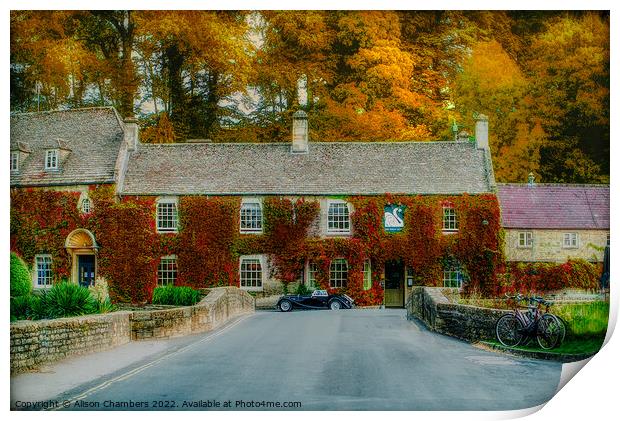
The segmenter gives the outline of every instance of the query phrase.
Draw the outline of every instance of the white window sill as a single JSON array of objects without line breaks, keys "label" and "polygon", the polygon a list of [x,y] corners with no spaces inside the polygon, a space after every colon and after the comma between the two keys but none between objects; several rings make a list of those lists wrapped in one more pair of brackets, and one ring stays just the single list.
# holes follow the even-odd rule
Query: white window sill
[{"label": "white window sill", "polygon": [[256,292],[263,291],[263,287],[248,287],[240,286],[241,291],[242,290],[249,291],[254,291]]},{"label": "white window sill", "polygon": [[460,231],[456,230],[444,230],[446,229],[442,230],[442,234],[447,235],[457,234]]},{"label": "white window sill", "polygon": [[348,231],[327,231],[326,234],[328,236],[349,236],[351,235],[351,231],[350,230]]},{"label": "white window sill", "polygon": [[532,246],[517,246],[518,249],[531,249],[534,247]]},{"label": "white window sill", "polygon": [[240,234],[254,234],[256,235],[263,234],[263,230],[262,229],[260,230],[240,230]]},{"label": "white window sill", "polygon": [[178,229],[172,230],[162,230],[159,229],[158,228],[157,233],[161,234],[172,233],[178,233]]}]

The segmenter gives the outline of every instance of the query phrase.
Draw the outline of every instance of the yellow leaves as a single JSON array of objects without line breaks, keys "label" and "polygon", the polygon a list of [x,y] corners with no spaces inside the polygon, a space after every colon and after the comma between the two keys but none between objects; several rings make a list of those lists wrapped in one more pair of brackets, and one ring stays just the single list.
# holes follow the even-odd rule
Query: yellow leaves
[{"label": "yellow leaves", "polygon": [[162,112],[159,118],[156,125],[145,128],[141,133],[141,141],[145,143],[174,143],[177,137],[175,133],[174,128],[166,112]]},{"label": "yellow leaves", "polygon": [[165,45],[176,44],[183,55],[187,57],[187,62],[192,64],[198,71],[202,69],[234,76],[229,79],[228,88],[235,89],[241,89],[246,82],[254,46],[246,36],[248,25],[247,21],[225,12],[207,11],[190,11],[177,10],[173,11],[142,11],[135,15],[138,37],[142,39],[153,39],[157,43]]},{"label": "yellow leaves", "polygon": [[393,89],[397,87],[408,89],[410,85],[413,69],[413,61],[410,54],[400,49],[394,42],[382,40],[372,47],[360,49],[357,54],[348,59],[347,63],[358,73],[360,78],[368,81],[369,84],[375,86],[378,96],[386,96],[391,94]]},{"label": "yellow leaves", "polygon": [[396,12],[388,11],[352,11],[348,12],[342,12],[337,22],[338,32],[338,40],[348,47],[358,45],[362,48],[370,48],[378,42],[384,40],[397,42],[400,38],[400,25],[398,16]]},{"label": "yellow leaves", "polygon": [[470,58],[464,65],[464,73],[469,74],[481,91],[485,92],[506,89],[514,89],[523,86],[526,82],[525,78],[515,61],[505,52],[503,48],[496,40],[486,42],[481,42],[475,45]]}]

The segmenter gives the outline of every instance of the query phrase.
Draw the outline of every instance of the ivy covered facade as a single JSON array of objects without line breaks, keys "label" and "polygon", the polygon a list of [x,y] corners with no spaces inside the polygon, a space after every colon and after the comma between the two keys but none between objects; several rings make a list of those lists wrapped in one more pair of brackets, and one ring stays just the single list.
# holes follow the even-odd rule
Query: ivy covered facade
[{"label": "ivy covered facade", "polygon": [[360,305],[403,306],[409,290],[416,285],[460,287],[486,294],[497,292],[496,274],[503,265],[501,221],[487,139],[487,123],[483,116],[476,125],[476,142],[311,142],[304,112],[294,114],[292,143],[253,144],[249,143],[221,144],[197,141],[182,144],[152,145],[140,143],[136,122],[122,120],[111,107],[94,109],[15,115],[11,123],[11,248],[32,265],[34,288],[44,288],[63,278],[88,286],[106,279],[112,300],[138,303],[150,301],[152,290],[159,284],[187,285],[200,288],[231,284],[260,294],[281,293],[284,284],[303,283],[310,287],[346,292]]}]

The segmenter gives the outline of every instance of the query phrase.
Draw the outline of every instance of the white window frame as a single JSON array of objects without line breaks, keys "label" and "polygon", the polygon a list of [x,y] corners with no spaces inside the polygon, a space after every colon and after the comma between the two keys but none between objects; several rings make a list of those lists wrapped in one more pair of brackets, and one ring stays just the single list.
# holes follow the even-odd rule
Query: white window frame
[{"label": "white window frame", "polygon": [[45,169],[48,170],[57,170],[59,167],[58,163],[59,157],[59,153],[58,149],[49,149],[51,150],[46,150],[45,161]]},{"label": "white window frame", "polygon": [[[92,200],[87,196],[85,196],[80,199],[80,210],[83,214],[87,214],[91,212],[92,212],[93,208],[92,207]],[[86,206],[84,205],[87,204]]]},{"label": "white window frame", "polygon": [[10,171],[14,173],[18,172],[19,170],[19,152],[17,151],[13,151],[11,152],[10,161]]},{"label": "white window frame", "polygon": [[533,235],[532,231],[519,231],[518,234],[518,248],[532,248],[533,246]]},{"label": "white window frame", "polygon": [[[266,277],[266,260],[264,255],[245,255],[239,257],[239,288],[243,290],[250,291],[262,291],[265,283]],[[260,265],[260,277],[255,279],[260,281],[260,285],[243,285],[244,263],[247,261],[257,261]]]},{"label": "white window frame", "polygon": [[[241,204],[239,212],[239,227],[240,233],[247,234],[263,234],[263,210],[262,201],[258,198],[243,198]],[[252,214],[252,210],[250,210],[250,206],[254,208],[257,206],[258,204],[258,211],[260,214],[260,220],[258,221],[255,221]],[[244,220],[248,220],[250,223],[250,225],[256,225],[257,222],[259,226],[255,227],[243,227]],[[249,219],[244,217],[244,212],[249,210],[250,212]]]},{"label": "white window frame", "polygon": [[[33,273],[33,287],[36,289],[45,289],[53,287],[53,260],[51,254],[35,254]],[[39,277],[40,273],[39,266],[40,262],[42,264],[48,264],[50,268],[44,268],[40,271],[48,272],[42,278]],[[43,284],[39,282],[41,279],[45,282]],[[49,280],[49,283],[44,281]]]},{"label": "white window frame", "polygon": [[[459,228],[458,218],[454,206],[450,205],[444,205],[442,208],[442,231],[445,233],[454,233],[458,232]],[[448,215],[446,211],[451,211],[452,215]]]},{"label": "white window frame", "polygon": [[461,288],[464,276],[463,275],[462,267],[458,266],[451,266],[443,269],[443,288]]},{"label": "white window frame", "polygon": [[305,284],[308,288],[315,289],[319,287],[316,280],[316,275],[318,271],[318,266],[316,262],[310,261],[306,261],[306,271]]},{"label": "white window frame", "polygon": [[[179,224],[178,217],[178,198],[168,198],[164,197],[158,199],[156,203],[156,227],[158,233],[177,233]],[[160,205],[166,205],[167,208],[170,204],[174,205],[171,218],[167,215],[162,215],[160,211]],[[172,222],[172,226],[164,226],[163,222]],[[164,220],[164,217],[168,217],[168,218]]]},{"label": "white window frame", "polygon": [[[326,218],[326,233],[330,235],[346,235],[351,234],[351,207],[349,203],[343,200],[331,199],[327,201]],[[335,221],[335,224],[345,224],[348,226],[346,228],[342,227],[342,228],[337,227],[333,228],[330,228],[330,210],[333,205],[346,206],[347,212],[347,217],[346,221]]]},{"label": "white window frame", "polygon": [[[563,238],[562,245],[563,243],[563,248],[570,249],[574,249],[579,248],[579,234],[576,232],[566,232],[564,233],[563,234]],[[568,240],[568,245],[567,242],[567,238]]]},{"label": "white window frame", "polygon": [[177,255],[168,255],[166,256],[161,256],[158,264],[157,275],[157,285],[160,286],[175,285],[178,277],[178,270]]},{"label": "white window frame", "polygon": [[[343,258],[337,258],[330,261],[329,284],[330,288],[346,288],[348,281],[348,275],[349,269],[347,260]],[[343,271],[341,266],[337,267],[334,265],[342,265],[343,262],[345,270]],[[341,275],[344,274],[344,276]]]},{"label": "white window frame", "polygon": [[365,259],[363,265],[363,289],[366,290],[370,290],[372,287],[372,272],[371,263],[370,259]]}]

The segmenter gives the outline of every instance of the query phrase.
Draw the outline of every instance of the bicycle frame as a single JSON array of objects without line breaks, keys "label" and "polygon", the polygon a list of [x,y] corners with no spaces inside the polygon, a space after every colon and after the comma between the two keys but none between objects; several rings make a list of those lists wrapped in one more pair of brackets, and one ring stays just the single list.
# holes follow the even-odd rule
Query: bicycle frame
[{"label": "bicycle frame", "polygon": [[520,333],[521,333],[529,337],[535,337],[537,333],[537,328],[541,317],[540,313],[539,306],[534,307],[530,306],[525,307],[527,311],[518,310],[520,309],[517,305],[513,310],[514,316],[522,322],[524,327]]}]

